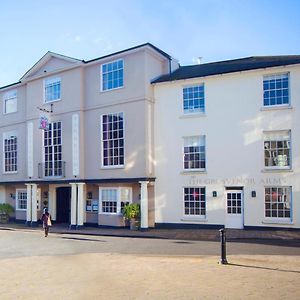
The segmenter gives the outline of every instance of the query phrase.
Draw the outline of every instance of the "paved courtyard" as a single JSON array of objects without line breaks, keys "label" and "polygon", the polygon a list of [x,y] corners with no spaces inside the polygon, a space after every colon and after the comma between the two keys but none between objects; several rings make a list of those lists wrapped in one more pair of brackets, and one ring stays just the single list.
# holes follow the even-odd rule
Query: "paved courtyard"
[{"label": "paved courtyard", "polygon": [[146,299],[300,299],[300,247],[297,241],[236,241],[227,244],[229,265],[219,265],[219,243],[215,241],[205,241],[99,236],[53,233],[45,239],[41,230],[31,230],[19,229],[5,230],[1,228],[0,233],[0,256],[1,274],[0,299]]}]

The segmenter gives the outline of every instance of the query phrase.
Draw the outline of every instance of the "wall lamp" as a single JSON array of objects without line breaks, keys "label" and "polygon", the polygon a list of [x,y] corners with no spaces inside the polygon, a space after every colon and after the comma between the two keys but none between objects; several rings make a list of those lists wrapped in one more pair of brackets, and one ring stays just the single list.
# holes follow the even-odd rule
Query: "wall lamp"
[{"label": "wall lamp", "polygon": [[256,196],[256,191],[252,191],[251,194],[251,195],[254,199]]},{"label": "wall lamp", "polygon": [[213,191],[212,194],[213,197],[217,197],[217,191]]}]

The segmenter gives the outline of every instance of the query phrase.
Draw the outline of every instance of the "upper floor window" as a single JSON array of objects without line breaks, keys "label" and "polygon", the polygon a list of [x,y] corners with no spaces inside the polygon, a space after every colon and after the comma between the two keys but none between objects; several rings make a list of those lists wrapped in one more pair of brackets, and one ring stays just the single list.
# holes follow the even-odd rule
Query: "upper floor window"
[{"label": "upper floor window", "polygon": [[101,86],[102,91],[104,91],[118,88],[123,87],[123,80],[124,66],[123,60],[118,60],[113,62],[105,64],[104,63],[101,67],[102,79],[102,88]]},{"label": "upper floor window", "polygon": [[194,113],[204,113],[205,111],[205,107],[204,88],[204,84],[195,86],[189,87],[187,87],[183,88],[183,106],[184,112],[185,114]]},{"label": "upper floor window", "polygon": [[3,108],[4,114],[12,113],[17,111],[17,91],[10,91],[6,93],[5,92],[3,100],[4,102],[4,110]]},{"label": "upper floor window", "polygon": [[277,218],[290,220],[291,216],[291,198],[292,200],[291,194],[292,192],[291,187],[278,187],[274,186],[276,187],[266,187],[265,190],[265,217],[268,218]]},{"label": "upper floor window", "polygon": [[191,137],[185,137],[184,140],[184,149],[183,153],[184,157],[184,169],[187,170],[193,170],[198,169],[203,170],[206,168],[205,147],[205,136],[195,136]]},{"label": "upper floor window", "polygon": [[26,210],[27,208],[27,190],[25,189],[17,189],[16,192],[16,209],[19,210]]},{"label": "upper floor window", "polygon": [[264,76],[263,82],[264,96],[264,106],[284,105],[288,105],[289,103],[289,74],[287,73],[285,74],[270,75]]},{"label": "upper floor window", "polygon": [[277,132],[269,132],[265,133],[264,140],[264,151],[265,167],[268,169],[287,169],[291,167],[290,156],[291,151],[290,132],[288,131],[279,131]]},{"label": "upper floor window", "polygon": [[4,147],[4,156],[3,154],[4,162],[4,173],[18,172],[17,171],[17,136],[13,134],[5,134],[4,137],[3,141]]},{"label": "upper floor window", "polygon": [[45,79],[44,84],[44,100],[45,102],[49,102],[56,101],[61,99],[61,79],[57,77],[58,78],[53,78]]},{"label": "upper floor window", "polygon": [[124,166],[124,124],[123,113],[116,113],[114,114],[102,115],[102,164],[104,167],[115,166]]}]

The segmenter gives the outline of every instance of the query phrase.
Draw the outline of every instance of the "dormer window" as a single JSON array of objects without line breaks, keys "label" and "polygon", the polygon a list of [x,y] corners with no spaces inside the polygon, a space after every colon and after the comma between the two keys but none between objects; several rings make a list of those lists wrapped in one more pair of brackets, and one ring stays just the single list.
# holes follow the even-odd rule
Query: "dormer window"
[{"label": "dormer window", "polygon": [[13,90],[15,91],[10,91],[4,94],[3,101],[3,110],[4,114],[7,114],[12,113],[17,111],[17,91]]},{"label": "dormer window", "polygon": [[54,78],[45,79],[44,84],[44,102],[47,103],[60,100],[61,98],[61,79],[58,77]]}]

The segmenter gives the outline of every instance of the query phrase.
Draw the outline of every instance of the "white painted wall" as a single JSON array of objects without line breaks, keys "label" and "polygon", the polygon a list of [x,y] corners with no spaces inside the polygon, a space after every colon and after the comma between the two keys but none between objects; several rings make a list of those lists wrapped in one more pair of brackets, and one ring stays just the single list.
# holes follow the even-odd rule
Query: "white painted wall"
[{"label": "white painted wall", "polygon": [[[245,212],[244,226],[273,226],[300,227],[300,155],[300,140],[299,136],[300,126],[299,110],[300,106],[300,66],[294,66],[274,68],[201,78],[162,83],[154,85],[155,93],[155,127],[154,134],[155,138],[156,210],[156,223],[225,224],[225,186],[244,186]],[[282,130],[290,128],[292,136],[292,172],[264,172],[263,131],[270,130]],[[293,194],[293,224],[283,225],[265,223],[264,212],[264,186],[281,180],[283,186],[292,186]],[[263,75],[290,72],[290,94],[292,109],[262,110],[263,98]],[[184,172],[182,160],[183,136],[206,135],[206,172]],[[206,186],[207,213],[205,221],[195,218],[189,219],[185,218],[183,212],[183,187]],[[206,114],[190,117],[183,115],[182,87],[193,84],[205,83],[205,94]],[[218,197],[212,198],[212,191],[218,191]],[[251,190],[256,190],[256,198],[251,197]]]}]

